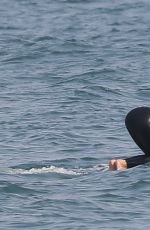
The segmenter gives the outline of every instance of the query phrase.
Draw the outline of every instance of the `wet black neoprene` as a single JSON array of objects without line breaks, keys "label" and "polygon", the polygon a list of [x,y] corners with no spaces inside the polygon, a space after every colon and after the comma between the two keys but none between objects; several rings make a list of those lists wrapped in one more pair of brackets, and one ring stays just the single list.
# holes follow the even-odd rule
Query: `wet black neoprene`
[{"label": "wet black neoprene", "polygon": [[135,142],[144,153],[146,155],[140,155],[125,159],[127,163],[127,168],[131,168],[132,167],[150,162],[150,108],[148,107],[140,107],[134,109],[127,114],[125,121],[126,126],[131,136]]}]

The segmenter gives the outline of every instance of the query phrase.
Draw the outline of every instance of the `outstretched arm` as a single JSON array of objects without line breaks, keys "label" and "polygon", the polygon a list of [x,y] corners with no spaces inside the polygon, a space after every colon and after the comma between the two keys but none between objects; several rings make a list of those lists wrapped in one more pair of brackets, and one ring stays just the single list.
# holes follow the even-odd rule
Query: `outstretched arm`
[{"label": "outstretched arm", "polygon": [[136,155],[138,156],[129,157],[131,158],[121,159],[116,159],[110,160],[109,165],[109,169],[112,170],[122,170],[127,169],[140,165],[145,164],[149,162],[150,162],[150,157],[148,157],[144,155]]}]

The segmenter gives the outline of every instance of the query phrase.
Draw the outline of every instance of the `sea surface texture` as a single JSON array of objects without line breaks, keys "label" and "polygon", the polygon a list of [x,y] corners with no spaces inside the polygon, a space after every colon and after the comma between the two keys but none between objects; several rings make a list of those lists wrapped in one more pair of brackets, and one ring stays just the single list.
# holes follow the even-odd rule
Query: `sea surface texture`
[{"label": "sea surface texture", "polygon": [[150,166],[144,165],[124,171],[108,171],[108,161],[115,157],[120,158],[143,154],[133,141],[126,128],[124,122],[127,113],[132,109],[139,106],[150,106],[150,0],[144,0],[53,0],[0,0],[0,230],[97,230],[101,229],[112,230],[150,230]]}]

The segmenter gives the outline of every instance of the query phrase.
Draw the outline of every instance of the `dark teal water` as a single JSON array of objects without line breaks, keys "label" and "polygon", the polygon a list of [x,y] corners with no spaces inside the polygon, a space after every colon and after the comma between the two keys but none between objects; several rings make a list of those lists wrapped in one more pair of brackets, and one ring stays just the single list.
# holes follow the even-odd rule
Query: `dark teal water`
[{"label": "dark teal water", "polygon": [[0,163],[0,229],[14,230],[18,229],[55,230],[96,230],[100,229],[135,230],[146,230],[150,228],[150,166],[142,166],[122,172],[109,172],[107,164],[109,160],[115,157],[133,156],[140,153],[138,147],[134,144],[125,127],[124,120],[127,113],[135,107],[144,105],[149,106],[150,90],[150,2],[146,0],[107,1],[101,0],[86,1],[82,0],[0,0],[0,150],[1,154]]}]

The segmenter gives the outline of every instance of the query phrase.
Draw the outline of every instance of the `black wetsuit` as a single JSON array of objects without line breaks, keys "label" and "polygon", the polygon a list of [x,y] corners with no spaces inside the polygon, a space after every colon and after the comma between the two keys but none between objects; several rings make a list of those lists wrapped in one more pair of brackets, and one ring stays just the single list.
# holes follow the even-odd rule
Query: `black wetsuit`
[{"label": "black wetsuit", "polygon": [[125,159],[127,163],[127,168],[131,168],[132,167],[150,162],[150,108],[148,107],[140,107],[134,109],[127,114],[125,121],[126,126],[131,136],[135,142],[140,148],[144,153],[144,155],[140,155]]}]

